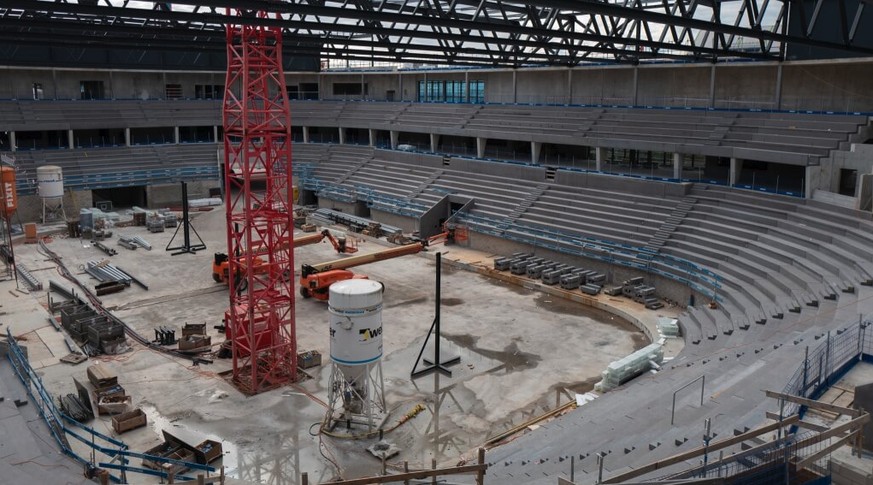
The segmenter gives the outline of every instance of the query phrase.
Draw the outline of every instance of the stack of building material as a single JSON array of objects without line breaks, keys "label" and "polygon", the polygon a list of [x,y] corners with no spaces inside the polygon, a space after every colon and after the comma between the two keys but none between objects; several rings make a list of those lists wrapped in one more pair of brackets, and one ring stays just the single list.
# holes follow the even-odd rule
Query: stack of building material
[{"label": "stack of building material", "polygon": [[120,414],[125,413],[130,410],[132,398],[126,394],[125,390],[118,382],[117,376],[105,366],[101,364],[96,364],[88,367],[87,374],[89,381],[93,387],[93,397],[97,404],[98,414]]},{"label": "stack of building material", "polygon": [[663,361],[663,346],[659,343],[654,343],[618,360],[611,362],[601,374],[603,379],[595,385],[595,390],[599,392],[605,392],[615,388],[639,375],[655,366],[660,365]]},{"label": "stack of building material", "polygon": [[182,329],[182,337],[179,341],[178,346],[179,351],[187,353],[196,353],[207,352],[211,350],[211,337],[206,335],[206,324],[190,324],[186,323]]},{"label": "stack of building material", "polygon": [[667,337],[678,337],[680,334],[680,330],[677,319],[668,317],[659,317],[657,326],[661,335]]}]

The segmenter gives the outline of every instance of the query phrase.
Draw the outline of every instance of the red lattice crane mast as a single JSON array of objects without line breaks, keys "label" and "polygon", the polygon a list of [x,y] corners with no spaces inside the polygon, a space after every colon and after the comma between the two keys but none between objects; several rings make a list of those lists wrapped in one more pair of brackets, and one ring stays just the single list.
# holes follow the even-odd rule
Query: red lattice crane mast
[{"label": "red lattice crane mast", "polygon": [[[243,21],[226,27],[228,61],[223,110],[225,182],[229,274],[240,274],[241,278],[230,278],[230,306],[225,315],[228,338],[232,341],[233,381],[242,392],[253,395],[297,380],[297,361],[294,290],[291,130],[289,106],[282,64],[281,28],[250,25]],[[269,13],[230,9],[228,13],[241,18],[268,18]],[[252,260],[256,256],[245,248],[260,247],[258,265]]]}]

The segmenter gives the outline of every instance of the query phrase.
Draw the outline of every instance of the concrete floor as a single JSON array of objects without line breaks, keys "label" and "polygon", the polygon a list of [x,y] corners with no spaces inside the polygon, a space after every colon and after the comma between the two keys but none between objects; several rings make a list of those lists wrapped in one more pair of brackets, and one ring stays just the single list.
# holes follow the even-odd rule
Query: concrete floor
[{"label": "concrete floor", "polygon": [[[432,459],[448,466],[471,456],[485,440],[590,390],[607,364],[648,343],[642,332],[615,316],[555,296],[457,268],[490,265],[490,255],[450,246],[430,250],[444,252],[442,323],[445,349],[463,358],[450,378],[429,376],[412,381],[409,373],[433,318],[434,255],[409,256],[361,267],[357,271],[386,284],[383,316],[385,389],[391,424],[417,403],[425,404],[426,410],[384,437],[402,448],[401,455],[390,459],[389,468],[408,460],[411,467],[429,467]],[[149,417],[150,425],[121,436],[132,450],[143,451],[159,443],[161,428],[195,442],[207,438],[223,441],[227,473],[246,482],[293,484],[304,471],[316,482],[378,473],[382,466],[364,450],[373,440],[354,441],[312,435],[309,430],[324,417],[327,394],[329,340],[325,302],[298,299],[296,313],[299,348],[319,350],[325,358],[324,366],[306,371],[313,377],[296,385],[251,397],[241,395],[218,374],[230,369],[229,359],[199,366],[133,345],[131,353],[100,357],[74,367],[57,361],[67,353],[55,330],[47,325],[46,293],[25,295],[15,291],[12,282],[0,282],[4,303],[2,320],[27,345],[33,362],[54,394],[74,392],[72,377],[84,380],[87,365],[100,360],[117,372],[122,385]],[[102,298],[104,305],[143,335],[153,339],[155,326],[205,322],[215,345],[224,340],[215,329],[228,303],[226,287],[211,280],[212,252],[225,251],[224,212],[220,207],[211,212],[197,213],[192,223],[209,248],[195,255],[172,256],[164,250],[173,232],[151,234],[141,227],[118,228],[107,244],[120,252],[110,260],[150,286],[149,292],[136,286]],[[106,258],[103,253],[80,240],[56,237],[48,244],[84,284],[97,283],[78,269],[86,261]],[[48,280],[63,281],[34,245],[18,245],[15,257],[48,287]],[[295,250],[295,267],[337,258],[329,244],[324,243]],[[678,308],[651,312],[632,302],[609,301],[651,328],[659,315],[676,316]],[[120,235],[139,235],[154,245],[154,251],[125,249],[115,244]],[[367,240],[359,243],[361,253],[382,249],[383,243]],[[113,437],[108,417],[90,424]]]}]

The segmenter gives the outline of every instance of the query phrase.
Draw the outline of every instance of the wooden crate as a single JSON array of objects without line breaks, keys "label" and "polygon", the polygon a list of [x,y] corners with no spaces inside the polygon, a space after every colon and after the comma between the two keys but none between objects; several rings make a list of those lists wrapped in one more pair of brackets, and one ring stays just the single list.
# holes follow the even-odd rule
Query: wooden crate
[{"label": "wooden crate", "polygon": [[116,374],[112,372],[109,368],[101,364],[96,364],[88,367],[87,370],[88,379],[95,388],[104,388],[116,385],[118,382]]},{"label": "wooden crate", "polygon": [[120,434],[130,430],[146,426],[147,422],[147,416],[141,409],[137,408],[133,410],[113,417],[112,420],[112,425],[115,432]]}]

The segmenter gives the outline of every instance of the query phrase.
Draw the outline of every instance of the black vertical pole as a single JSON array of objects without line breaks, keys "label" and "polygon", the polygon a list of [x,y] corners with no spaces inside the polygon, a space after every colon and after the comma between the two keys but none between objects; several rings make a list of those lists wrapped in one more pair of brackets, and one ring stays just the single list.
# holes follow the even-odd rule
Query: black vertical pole
[{"label": "black vertical pole", "polygon": [[441,338],[440,325],[441,289],[441,252],[437,252],[435,255],[436,267],[436,279],[435,302],[435,322],[434,367],[439,368],[441,364],[440,359],[440,342]]},{"label": "black vertical pole", "polygon": [[187,191],[187,183],[184,181],[181,182],[182,196],[182,209],[183,213],[184,235],[184,248],[190,248],[190,244],[189,219],[189,207]]}]

